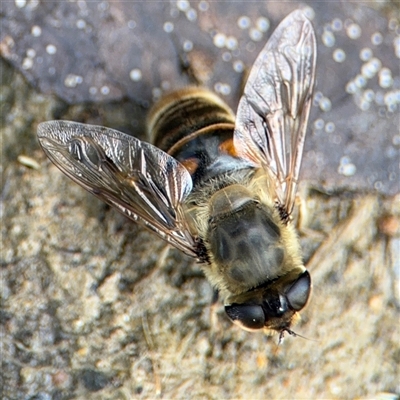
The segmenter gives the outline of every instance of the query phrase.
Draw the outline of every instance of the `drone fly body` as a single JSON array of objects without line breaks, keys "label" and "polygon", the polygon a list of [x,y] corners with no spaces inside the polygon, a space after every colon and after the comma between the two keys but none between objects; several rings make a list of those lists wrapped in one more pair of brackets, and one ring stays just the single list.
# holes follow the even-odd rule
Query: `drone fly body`
[{"label": "drone fly body", "polygon": [[299,312],[307,303],[311,289],[311,277],[302,262],[299,241],[290,220],[295,198],[315,78],[316,42],[313,27],[301,11],[295,11],[281,22],[257,58],[251,70],[235,115],[217,95],[204,88],[188,87],[165,96],[151,110],[148,120],[148,129],[154,145],[142,141],[112,129],[65,121],[51,121],[40,124],[38,130],[39,142],[50,160],[71,179],[133,220],[149,228],[172,245],[202,263],[204,273],[223,299],[227,315],[235,323],[247,330],[253,331],[261,329],[293,333],[290,329]]}]

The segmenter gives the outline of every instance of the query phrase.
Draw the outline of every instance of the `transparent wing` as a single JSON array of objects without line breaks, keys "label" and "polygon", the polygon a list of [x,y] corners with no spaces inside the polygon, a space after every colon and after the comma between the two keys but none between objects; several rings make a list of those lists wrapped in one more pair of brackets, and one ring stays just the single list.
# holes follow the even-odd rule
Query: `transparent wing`
[{"label": "transparent wing", "polygon": [[112,129],[66,121],[50,121],[42,123],[38,126],[38,138],[43,149],[52,162],[63,172],[80,185],[133,220],[145,225],[176,247],[191,256],[197,257],[195,239],[191,233],[181,205],[192,189],[192,181],[189,173],[178,161],[154,146]]},{"label": "transparent wing", "polygon": [[310,22],[301,11],[297,10],[285,18],[276,29],[253,65],[241,99],[238,108],[234,137],[234,143],[236,150],[240,156],[252,162],[255,166],[262,167],[276,178],[276,195],[278,203],[289,215],[293,209],[302,155],[314,84],[316,57],[316,41],[314,31]]}]

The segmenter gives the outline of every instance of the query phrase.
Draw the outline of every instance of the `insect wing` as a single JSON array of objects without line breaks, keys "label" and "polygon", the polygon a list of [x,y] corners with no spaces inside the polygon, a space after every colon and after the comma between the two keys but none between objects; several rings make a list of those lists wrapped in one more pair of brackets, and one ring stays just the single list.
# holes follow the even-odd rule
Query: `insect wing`
[{"label": "insect wing", "polygon": [[115,207],[129,218],[146,226],[176,247],[191,256],[196,257],[195,241],[191,233],[181,205],[192,189],[192,181],[189,173],[179,162],[161,150],[150,144],[112,129],[66,121],[50,121],[39,124],[38,129],[39,142],[47,155],[56,166],[74,181],[107,203]]},{"label": "insect wing", "polygon": [[290,214],[293,208],[312,97],[314,84],[316,57],[316,40],[312,25],[300,10],[292,13],[281,22],[257,58],[252,68],[241,99],[239,103],[234,135],[234,143],[236,150],[240,156],[252,162],[255,166],[262,167],[275,177],[277,202]]}]

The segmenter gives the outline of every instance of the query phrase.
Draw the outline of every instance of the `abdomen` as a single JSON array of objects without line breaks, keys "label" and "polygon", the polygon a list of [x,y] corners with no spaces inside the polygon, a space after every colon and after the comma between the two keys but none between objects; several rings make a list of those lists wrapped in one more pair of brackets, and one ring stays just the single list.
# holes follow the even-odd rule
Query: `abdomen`
[{"label": "abdomen", "polygon": [[233,137],[235,117],[232,111],[217,95],[203,88],[189,87],[172,93],[160,100],[150,112],[148,122],[148,130],[155,145],[178,160],[187,168],[193,179],[194,188],[200,187],[207,181],[232,171],[249,168],[248,163],[238,158],[235,153],[233,145]]}]

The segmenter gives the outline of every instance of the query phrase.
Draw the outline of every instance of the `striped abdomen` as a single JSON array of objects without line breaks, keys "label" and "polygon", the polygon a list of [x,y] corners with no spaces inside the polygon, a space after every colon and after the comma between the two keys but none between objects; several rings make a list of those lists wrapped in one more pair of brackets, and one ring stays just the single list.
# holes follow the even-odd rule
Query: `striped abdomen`
[{"label": "striped abdomen", "polygon": [[171,93],[159,101],[151,111],[148,121],[148,127],[153,143],[182,163],[190,172],[195,187],[210,179],[231,171],[249,167],[247,163],[237,158],[233,146],[233,136],[235,117],[231,109],[215,94],[205,89],[194,87],[190,87]]}]

